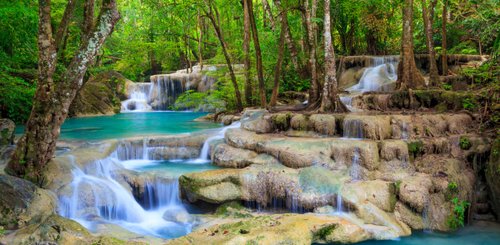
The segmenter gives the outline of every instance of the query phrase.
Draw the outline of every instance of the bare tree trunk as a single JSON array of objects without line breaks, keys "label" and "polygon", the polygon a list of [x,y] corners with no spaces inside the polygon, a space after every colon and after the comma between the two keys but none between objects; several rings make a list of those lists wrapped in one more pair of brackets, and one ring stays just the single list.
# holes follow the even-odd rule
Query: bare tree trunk
[{"label": "bare tree trunk", "polygon": [[270,104],[271,107],[276,105],[277,100],[279,91],[279,85],[281,70],[282,65],[283,61],[286,31],[285,25],[287,12],[285,11],[281,13],[281,23],[280,40],[278,50],[278,59],[275,67],[274,78],[274,82]]},{"label": "bare tree trunk", "polygon": [[200,71],[203,71],[203,51],[202,47],[203,37],[203,28],[202,19],[200,14],[198,10],[197,18],[198,20],[198,29],[199,34],[198,39],[198,57],[199,61]]},{"label": "bare tree trunk", "polygon": [[331,30],[330,9],[330,0],[324,0],[324,39],[325,61],[325,78],[323,88],[323,92],[321,102],[320,111],[323,112],[342,111],[346,111],[338,96],[338,82],[336,76],[335,54],[334,49],[332,42]]},{"label": "bare tree trunk", "polygon": [[244,61],[244,65],[245,87],[245,100],[247,105],[253,105],[252,90],[252,80],[250,74],[251,63],[250,62],[250,43],[251,35],[250,18],[248,2],[245,0],[243,0],[244,16],[244,37],[243,41]]},{"label": "bare tree trunk", "polygon": [[117,8],[115,0],[103,0],[98,22],[90,37],[84,41],[66,70],[58,80],[54,81],[57,53],[51,25],[51,0],[39,0],[39,24],[38,41],[39,55],[37,88],[30,117],[26,125],[25,133],[18,142],[16,150],[6,168],[6,172],[12,175],[23,177],[43,186],[45,182],[43,170],[54,154],[57,140],[60,133],[60,128],[68,114],[69,107],[75,97],[77,92],[83,85],[83,78],[89,66],[93,63],[98,52],[106,39],[112,32],[115,24],[120,17]]},{"label": "bare tree trunk", "polygon": [[320,86],[319,81],[317,76],[316,57],[316,42],[315,38],[316,30],[316,26],[313,20],[316,16],[317,0],[312,0],[310,7],[309,0],[304,0],[306,15],[306,21],[308,37],[309,55],[309,63],[311,79],[311,86],[309,94],[309,104],[311,105],[315,103],[319,100]]},{"label": "bare tree trunk", "polygon": [[236,102],[236,104],[238,111],[242,111],[243,107],[241,99],[241,94],[239,90],[237,81],[235,76],[230,57],[227,51],[227,45],[223,38],[221,30],[217,20],[216,20],[212,10],[213,6],[212,1],[210,0],[205,0],[206,5],[208,6],[208,10],[207,11],[204,7],[203,10],[208,17],[215,31],[221,45],[222,50],[230,73],[232,83],[235,90]]},{"label": "bare tree trunk", "polygon": [[421,88],[425,86],[425,81],[415,64],[413,46],[413,0],[404,0],[403,11],[403,28],[402,41],[401,58],[399,63],[398,72],[398,80],[397,85],[398,89],[402,90],[410,88]]},{"label": "bare tree trunk", "polygon": [[266,108],[267,106],[267,102],[263,72],[262,57],[259,39],[254,16],[253,9],[253,5],[252,0],[244,0],[247,1],[248,6],[248,10],[250,18],[250,24],[252,32],[254,46],[256,57],[257,72],[259,84],[259,91],[261,107]]},{"label": "bare tree trunk", "polygon": [[442,19],[442,60],[441,58],[442,64],[442,72],[444,76],[447,76],[448,74],[447,53],[447,32],[446,28],[447,24],[447,10],[448,0],[444,0],[443,2]]},{"label": "bare tree trunk", "polygon": [[433,34],[432,23],[433,19],[432,18],[434,10],[434,1],[430,5],[428,10],[427,5],[427,0],[422,0],[422,12],[424,23],[425,34],[426,38],[426,42],[429,55],[430,73],[429,72],[430,78],[429,82],[431,86],[438,86],[439,82],[439,77],[437,65],[435,49],[434,48],[432,34]]},{"label": "bare tree trunk", "polygon": [[274,30],[276,27],[275,21],[269,4],[267,0],[263,0],[261,1],[264,9],[264,11],[269,18],[269,21],[271,29]]},{"label": "bare tree trunk", "polygon": [[[279,21],[283,24],[282,28],[285,28],[285,36],[286,44],[289,50],[290,54],[290,58],[294,67],[295,70],[300,70],[301,68],[298,61],[298,53],[297,48],[293,39],[290,28],[289,27],[287,15],[279,15],[280,20]],[[275,4],[281,12],[285,11],[285,9],[281,7],[281,1],[279,0],[274,0]],[[284,18],[284,20],[281,19]]]},{"label": "bare tree trunk", "polygon": [[[75,8],[76,4],[76,0],[68,0],[63,16],[56,33],[55,40],[56,51],[58,51],[61,47],[62,43],[65,38],[66,34],[67,36],[68,27],[71,21]],[[48,1],[48,2],[50,6],[50,1]]]},{"label": "bare tree trunk", "polygon": [[89,38],[87,37],[91,34],[93,27],[94,29],[94,16],[95,0],[86,0],[84,4],[84,17],[83,30],[83,34],[84,38]]}]

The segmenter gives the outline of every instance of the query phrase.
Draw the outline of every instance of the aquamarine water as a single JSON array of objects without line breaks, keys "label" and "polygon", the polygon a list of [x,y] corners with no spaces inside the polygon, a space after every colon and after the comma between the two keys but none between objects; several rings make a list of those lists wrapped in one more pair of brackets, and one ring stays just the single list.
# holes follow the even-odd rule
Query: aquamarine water
[{"label": "aquamarine water", "polygon": [[401,238],[397,240],[383,241],[367,241],[358,244],[363,245],[496,245],[500,244],[500,225],[492,223],[480,223],[472,226],[468,226],[452,233],[427,232],[419,231],[421,232],[416,232],[411,236]]},{"label": "aquamarine water", "polygon": [[221,168],[216,166],[209,163],[197,163],[196,160],[191,160],[166,160],[162,161],[140,160],[136,160],[122,161],[121,163],[125,168],[136,171],[141,172],[152,172],[159,176],[166,177],[172,177],[177,178],[182,175],[195,172],[200,172],[210,170],[219,169]]},{"label": "aquamarine water", "polygon": [[[221,127],[220,124],[208,122],[195,122],[194,119],[206,115],[206,113],[186,112],[144,112],[142,113],[123,113],[110,116],[102,116],[73,118],[67,119],[62,126],[60,139],[69,140],[94,140],[113,139],[130,137],[142,135],[153,135],[176,134],[194,132],[206,129]],[[23,125],[16,128],[16,134],[22,134],[24,129]]]}]

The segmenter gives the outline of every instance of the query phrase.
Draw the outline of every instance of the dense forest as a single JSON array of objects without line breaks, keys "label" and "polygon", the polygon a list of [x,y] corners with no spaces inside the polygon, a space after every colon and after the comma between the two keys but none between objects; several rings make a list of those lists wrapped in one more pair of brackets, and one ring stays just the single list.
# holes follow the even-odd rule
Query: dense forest
[{"label": "dense forest", "polygon": [[0,244],[201,244],[307,244],[354,243],[381,240],[379,244],[407,243],[466,244],[496,244],[500,238],[500,53],[500,0],[87,0],[0,0]]},{"label": "dense forest", "polygon": [[[121,19],[117,24],[114,31],[98,54],[95,64],[85,75],[86,79],[103,71],[116,70],[135,82],[148,81],[150,75],[185,69],[197,64],[225,64],[229,60],[233,64],[245,64],[246,74],[235,78],[242,97],[241,102],[247,105],[262,103],[259,90],[263,89],[267,100],[271,98],[274,80],[278,79],[279,91],[307,91],[323,82],[321,78],[325,68],[324,41],[324,1],[256,1],[250,6],[253,18],[246,21],[244,13],[244,1],[183,1],[125,0],[118,3]],[[438,57],[454,54],[483,54],[497,56],[500,24],[498,9],[499,2],[494,0],[468,1],[398,1],[366,0],[354,1],[332,0],[330,6],[332,44],[338,59],[350,55],[396,55],[400,53],[403,29],[403,7],[410,4],[412,19],[413,54],[427,54],[430,49]],[[0,96],[2,117],[9,117],[19,123],[26,121],[31,108],[31,102],[36,86],[38,51],[36,33],[38,29],[38,7],[36,1],[3,1],[0,10],[1,29],[0,50],[2,92]],[[65,17],[66,1],[53,0],[51,5],[52,11],[51,25],[57,28],[64,17],[69,23],[58,45],[58,66],[56,73],[61,74],[82,41],[85,29],[84,1],[75,1],[73,11]],[[220,85],[221,92],[212,94],[191,94],[191,98],[217,97],[228,101],[230,109],[236,109],[239,103],[229,80]],[[479,69],[462,71],[464,75],[486,83],[499,74],[496,65],[490,63]],[[435,64],[440,75],[444,77],[442,64]],[[432,85],[447,88],[446,82]],[[315,61],[311,68],[311,52]],[[284,29],[284,36],[280,39],[281,29]],[[277,68],[278,60],[282,65]],[[277,51],[283,48],[283,54]]]}]

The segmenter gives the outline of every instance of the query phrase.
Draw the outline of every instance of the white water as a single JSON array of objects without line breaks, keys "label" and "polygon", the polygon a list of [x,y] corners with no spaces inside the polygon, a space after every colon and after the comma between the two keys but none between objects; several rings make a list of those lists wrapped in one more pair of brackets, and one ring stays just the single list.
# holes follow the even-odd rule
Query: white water
[{"label": "white water", "polygon": [[363,123],[361,120],[357,119],[345,119],[343,123],[343,137],[345,138],[362,139],[364,134],[363,133]]},{"label": "white water", "polygon": [[120,181],[117,173],[124,168],[114,152],[110,157],[97,161],[83,169],[73,163],[74,167],[72,171],[73,180],[70,186],[69,195],[59,195],[59,211],[60,215],[77,221],[90,230],[95,230],[97,225],[104,222],[118,225],[133,232],[148,235],[166,238],[176,237],[190,233],[192,226],[188,214],[181,202],[179,195],[179,189],[177,180],[168,180],[156,179],[145,184],[142,205],[136,200],[129,190]]},{"label": "white water", "polygon": [[350,175],[353,181],[357,181],[361,179],[361,175],[360,156],[360,150],[357,146],[354,150],[352,161],[352,164],[350,170]]},{"label": "white water", "polygon": [[372,57],[371,63],[370,67],[366,68],[363,74],[358,83],[349,88],[345,89],[350,93],[340,97],[341,100],[348,109],[350,111],[357,111],[352,105],[352,98],[364,92],[377,91],[389,91],[393,88],[390,86],[395,83],[397,79],[397,68],[399,60],[399,56],[382,56],[380,57]]},{"label": "white water", "polygon": [[129,99],[122,101],[121,110],[123,112],[138,112],[151,111],[152,107],[149,104],[149,96],[151,88],[151,83],[134,83],[133,87],[129,88]]},{"label": "white water", "polygon": [[238,122],[234,122],[230,125],[223,128],[216,134],[208,138],[204,143],[201,150],[199,158],[193,161],[196,163],[206,163],[210,162],[210,144],[214,141],[218,140],[223,139],[227,130],[233,128],[240,128],[241,124],[239,121]]}]

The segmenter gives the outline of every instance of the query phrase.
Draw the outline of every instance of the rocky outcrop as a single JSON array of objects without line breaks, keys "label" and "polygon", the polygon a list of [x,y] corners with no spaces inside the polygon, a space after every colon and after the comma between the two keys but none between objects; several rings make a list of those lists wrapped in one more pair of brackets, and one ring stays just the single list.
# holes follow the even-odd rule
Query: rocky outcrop
[{"label": "rocky outcrop", "polygon": [[[362,227],[344,218],[329,216],[323,216],[311,214],[300,215],[294,214],[277,214],[241,219],[236,219],[227,223],[214,225],[204,229],[200,229],[184,237],[169,241],[167,244],[196,244],[203,243],[207,241],[214,244],[251,244],[265,242],[265,244],[302,244],[325,243],[354,243],[375,238],[375,235]],[[384,227],[376,227],[383,231]]]},{"label": "rocky outcrop", "polygon": [[134,82],[127,79],[119,73],[114,71],[104,72],[90,78],[79,92],[69,109],[69,115],[72,116],[105,115],[109,115],[119,113],[121,105],[120,101],[127,99],[127,85]]},{"label": "rocky outcrop", "polygon": [[6,119],[0,119],[0,147],[7,145],[12,145],[14,142],[15,124],[12,120]]},{"label": "rocky outcrop", "polygon": [[486,179],[488,183],[491,198],[493,202],[493,209],[497,216],[497,220],[500,215],[500,140],[498,137],[494,143],[491,149],[491,154],[489,159],[489,163],[486,170]]}]

